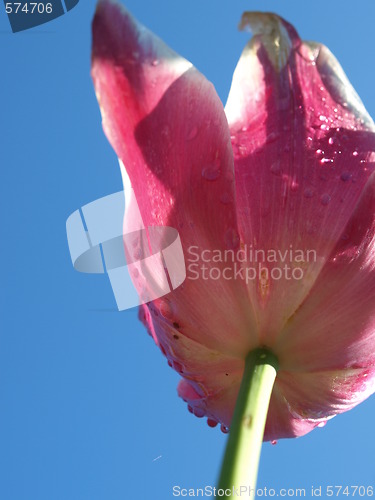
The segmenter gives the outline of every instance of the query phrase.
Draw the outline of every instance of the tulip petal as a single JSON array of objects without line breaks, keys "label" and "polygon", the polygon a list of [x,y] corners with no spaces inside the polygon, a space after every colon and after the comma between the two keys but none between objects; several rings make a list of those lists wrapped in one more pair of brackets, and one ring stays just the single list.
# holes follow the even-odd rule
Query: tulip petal
[{"label": "tulip petal", "polygon": [[168,360],[168,364],[184,377],[178,385],[178,392],[181,398],[186,401],[194,414],[200,417],[205,416],[224,425],[229,426],[244,368],[244,361],[236,357],[226,356],[219,352],[208,348],[184,335],[183,328],[175,322],[171,322],[169,315],[170,309],[163,298],[146,307],[144,304],[140,309],[140,318],[150,334]]},{"label": "tulip petal", "polygon": [[[145,226],[171,226],[179,231],[187,266],[188,278],[183,285],[172,292],[174,321],[182,323],[186,335],[210,348],[243,356],[257,344],[254,317],[243,282],[231,280],[195,278],[190,270],[191,260],[197,258],[188,252],[193,245],[196,253],[236,247],[238,243],[236,213],[234,205],[234,187],[233,156],[227,122],[223,107],[212,85],[187,61],[176,54],[145,28],[136,22],[127,11],[112,1],[102,0],[98,5],[93,24],[93,41],[92,74],[97,95],[100,104],[105,132],[127,172],[136,197]],[[230,315],[217,315],[218,310],[231,311]],[[222,272],[224,263],[217,263],[218,273]]]},{"label": "tulip petal", "polygon": [[246,13],[242,25],[250,25],[255,35],[245,49],[236,69],[231,90],[225,110],[230,124],[234,152],[238,223],[242,245],[258,250],[260,262],[250,264],[259,269],[256,279],[249,283],[249,295],[257,313],[261,342],[273,348],[285,325],[308,295],[346,226],[373,169],[375,144],[374,125],[334,57],[323,45],[302,42],[293,27],[274,14]]},{"label": "tulip petal", "polygon": [[[375,353],[373,349],[375,339],[375,174],[373,174],[361,196],[360,200],[341,237],[322,270],[309,295],[295,314],[289,321],[277,342],[277,349],[283,362],[283,366],[288,370],[310,372],[339,369],[375,369]],[[363,399],[370,394],[364,389]],[[358,392],[354,386],[351,392]]]}]

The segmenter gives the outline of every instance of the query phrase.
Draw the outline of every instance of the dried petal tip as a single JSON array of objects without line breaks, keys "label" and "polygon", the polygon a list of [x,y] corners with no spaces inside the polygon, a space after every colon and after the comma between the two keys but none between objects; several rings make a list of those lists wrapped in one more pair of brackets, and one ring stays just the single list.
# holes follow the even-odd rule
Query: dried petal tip
[{"label": "dried petal tip", "polygon": [[249,30],[260,39],[266,50],[269,58],[273,65],[276,71],[280,71],[286,64],[288,60],[294,40],[299,39],[293,27],[280,17],[273,13],[255,12],[244,12],[239,25],[239,30]]}]

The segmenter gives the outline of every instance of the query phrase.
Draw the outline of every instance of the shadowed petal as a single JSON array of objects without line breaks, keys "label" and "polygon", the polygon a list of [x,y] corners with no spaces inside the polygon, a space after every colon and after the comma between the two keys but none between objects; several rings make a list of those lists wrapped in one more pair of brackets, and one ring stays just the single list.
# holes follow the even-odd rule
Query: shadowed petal
[{"label": "shadowed petal", "polygon": [[[126,10],[109,0],[99,1],[93,24],[93,42],[92,75],[102,113],[104,130],[126,170],[132,184],[145,226],[171,226],[179,231],[186,261],[188,277],[184,284],[173,292],[173,307],[174,321],[182,322],[185,334],[211,348],[244,356],[257,342],[251,308],[248,302],[242,280],[203,279],[190,269],[195,258],[188,249],[194,245],[196,255],[203,250],[234,248],[239,244],[234,199],[233,157],[228,127],[223,107],[212,85],[187,61],[176,54],[145,28],[137,23]],[[218,311],[231,311],[230,315],[217,315]],[[218,262],[219,273],[225,264]]]},{"label": "shadowed petal", "polygon": [[[308,296],[295,314],[289,321],[277,342],[277,349],[286,369],[302,371],[314,371],[340,369],[375,368],[375,353],[373,349],[375,338],[375,176],[373,175],[366,187],[355,210]],[[365,393],[363,399],[370,394]]]}]

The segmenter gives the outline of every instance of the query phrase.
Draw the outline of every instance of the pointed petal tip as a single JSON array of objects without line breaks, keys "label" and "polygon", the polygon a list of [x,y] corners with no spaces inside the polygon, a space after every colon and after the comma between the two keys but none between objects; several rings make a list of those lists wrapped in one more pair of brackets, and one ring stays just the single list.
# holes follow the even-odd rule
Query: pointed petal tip
[{"label": "pointed petal tip", "polygon": [[238,27],[240,31],[250,31],[254,36],[259,35],[272,38],[285,36],[287,33],[291,39],[300,39],[294,27],[282,17],[272,12],[250,11],[245,11],[242,16]]},{"label": "pointed petal tip", "polygon": [[113,7],[120,9],[125,7],[121,4],[116,0],[97,0],[93,19],[93,23],[98,15],[102,13],[105,9]]},{"label": "pointed petal tip", "polygon": [[277,71],[280,71],[286,64],[290,54],[291,49],[293,45],[300,42],[298,35],[292,25],[276,14],[267,12],[252,11],[254,12],[244,12],[238,27],[242,31],[246,30],[251,31],[254,37],[259,37],[267,52],[270,60]]},{"label": "pointed petal tip", "polygon": [[255,35],[264,35],[262,34],[270,35],[274,29],[278,27],[283,20],[277,15],[273,13],[256,11],[245,11],[242,15],[239,25],[239,31],[251,31]]}]

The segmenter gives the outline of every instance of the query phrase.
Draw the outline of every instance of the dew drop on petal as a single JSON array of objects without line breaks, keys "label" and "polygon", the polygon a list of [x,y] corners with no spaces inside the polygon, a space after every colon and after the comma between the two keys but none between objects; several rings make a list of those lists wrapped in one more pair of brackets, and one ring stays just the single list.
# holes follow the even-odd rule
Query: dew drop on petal
[{"label": "dew drop on petal", "polygon": [[267,136],[266,141],[267,143],[271,143],[275,141],[279,138],[279,133],[273,132],[272,132]]},{"label": "dew drop on petal", "polygon": [[327,158],[322,158],[320,161],[321,164],[333,163],[333,159]]},{"label": "dew drop on petal", "polygon": [[217,180],[220,175],[221,171],[220,170],[220,166],[217,162],[203,168],[202,173],[202,177],[207,180],[209,181],[213,181]]},{"label": "dew drop on petal", "polygon": [[209,418],[208,417],[207,422],[208,426],[212,428],[216,427],[218,424],[218,422],[216,420]]},{"label": "dew drop on petal", "polygon": [[352,155],[354,156],[358,156],[359,152],[358,154],[358,151],[353,151]]},{"label": "dew drop on petal", "polygon": [[321,204],[325,206],[329,204],[331,200],[331,196],[328,194],[326,193],[322,195],[320,199]]},{"label": "dew drop on petal", "polygon": [[294,180],[293,180],[290,185],[290,188],[292,192],[296,192],[298,190],[299,184]]},{"label": "dew drop on petal", "polygon": [[223,433],[225,434],[229,433],[229,428],[223,424],[221,424],[220,428]]},{"label": "dew drop on petal", "polygon": [[200,418],[204,417],[205,413],[205,411],[203,409],[199,408],[195,408],[193,409],[193,413],[196,417]]},{"label": "dew drop on petal", "polygon": [[273,163],[270,169],[272,174],[277,175],[278,175],[282,172],[281,171],[280,161],[276,161],[278,162]]},{"label": "dew drop on petal", "polygon": [[309,188],[306,188],[303,193],[304,197],[308,198],[312,198],[314,193],[313,194],[313,190]]},{"label": "dew drop on petal", "polygon": [[345,182],[350,180],[352,176],[350,172],[349,172],[346,171],[341,174],[340,179]]},{"label": "dew drop on petal", "polygon": [[320,428],[326,427],[325,426],[327,423],[327,421],[323,421],[321,422],[316,426]]},{"label": "dew drop on petal", "polygon": [[239,145],[238,147],[238,151],[239,155],[243,157],[247,156],[248,152],[247,154],[247,149],[245,145]]},{"label": "dew drop on petal", "polygon": [[152,66],[153,66],[155,67],[159,65],[160,61],[158,59],[154,59],[152,62]]},{"label": "dew drop on petal", "polygon": [[277,440],[272,440],[271,442],[271,446],[272,444],[273,446],[277,444]]}]

